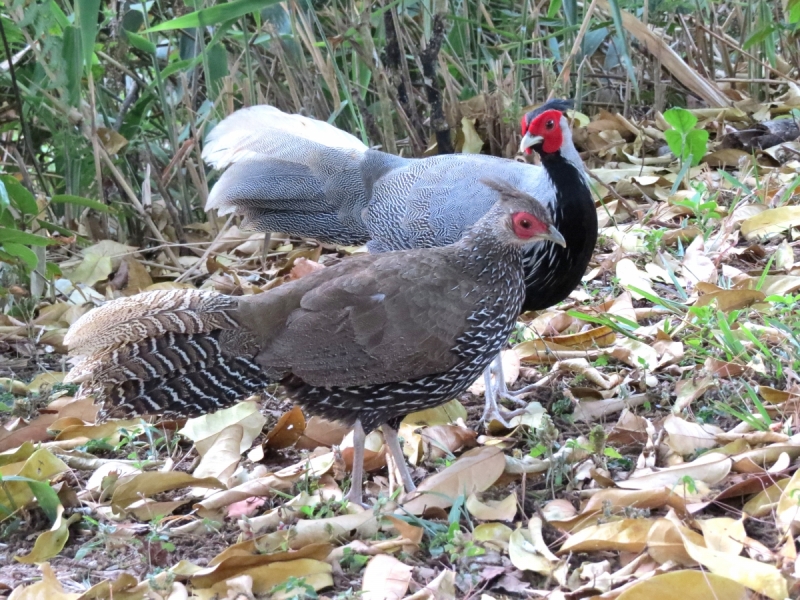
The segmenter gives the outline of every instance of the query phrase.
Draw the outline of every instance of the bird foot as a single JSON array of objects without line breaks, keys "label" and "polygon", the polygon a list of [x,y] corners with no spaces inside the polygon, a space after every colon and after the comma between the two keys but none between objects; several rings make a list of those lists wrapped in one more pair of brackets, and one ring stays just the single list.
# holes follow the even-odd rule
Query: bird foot
[{"label": "bird foot", "polygon": [[511,429],[514,427],[510,424],[510,420],[517,416],[524,414],[527,411],[523,408],[511,411],[504,410],[496,405],[491,408],[487,407],[482,417],[482,420],[486,426],[495,421],[501,424],[505,429]]},{"label": "bird foot", "polygon": [[356,504],[366,509],[370,509],[369,505],[364,502],[362,490],[358,490],[351,488],[349,492],[343,497],[344,500],[351,503]]},{"label": "bird foot", "polygon": [[509,390],[503,385],[497,392],[499,398],[503,398],[511,401],[520,406],[526,406],[528,403],[520,397],[533,391],[537,387],[535,383],[513,391]]}]

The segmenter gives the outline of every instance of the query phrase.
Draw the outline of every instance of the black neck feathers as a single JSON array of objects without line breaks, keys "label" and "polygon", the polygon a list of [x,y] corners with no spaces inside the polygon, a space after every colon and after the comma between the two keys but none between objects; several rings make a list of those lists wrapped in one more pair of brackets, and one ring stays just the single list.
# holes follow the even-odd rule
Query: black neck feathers
[{"label": "black neck feathers", "polygon": [[566,249],[549,242],[533,247],[526,256],[526,296],[522,311],[540,310],[550,307],[565,299],[579,285],[592,256],[597,238],[597,213],[584,173],[559,153],[548,155],[542,154],[542,164],[556,189],[557,199],[553,216],[555,226],[565,238]]}]

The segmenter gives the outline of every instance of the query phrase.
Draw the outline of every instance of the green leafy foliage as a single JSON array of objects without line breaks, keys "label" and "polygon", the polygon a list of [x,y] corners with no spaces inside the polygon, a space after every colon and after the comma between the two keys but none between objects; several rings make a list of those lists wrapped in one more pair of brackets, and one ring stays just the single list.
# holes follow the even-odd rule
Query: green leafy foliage
[{"label": "green leafy foliage", "polygon": [[706,154],[709,133],[702,129],[696,129],[697,117],[687,110],[680,108],[671,108],[664,113],[664,119],[674,128],[663,132],[670,149],[683,163],[691,158],[690,164],[695,167]]}]

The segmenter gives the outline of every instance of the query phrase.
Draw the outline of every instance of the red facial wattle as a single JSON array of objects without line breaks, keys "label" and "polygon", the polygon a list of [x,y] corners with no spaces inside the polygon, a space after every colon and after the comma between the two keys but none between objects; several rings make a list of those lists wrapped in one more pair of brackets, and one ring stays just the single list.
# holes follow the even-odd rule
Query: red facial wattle
[{"label": "red facial wattle", "polygon": [[[527,133],[534,136],[539,136],[543,139],[542,146],[542,151],[547,154],[553,154],[560,150],[563,143],[563,136],[560,124],[562,115],[560,111],[552,109],[543,112],[532,119],[527,128]],[[530,152],[530,147],[525,151]]]},{"label": "red facial wattle", "polygon": [[525,212],[517,212],[512,214],[512,222],[514,234],[521,239],[526,240],[533,238],[533,237],[547,232],[549,227],[532,214]]}]

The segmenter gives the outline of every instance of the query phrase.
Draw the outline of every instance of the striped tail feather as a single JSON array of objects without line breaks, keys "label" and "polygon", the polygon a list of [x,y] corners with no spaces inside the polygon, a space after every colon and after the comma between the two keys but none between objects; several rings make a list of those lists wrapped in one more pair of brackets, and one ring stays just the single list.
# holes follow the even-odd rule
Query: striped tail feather
[{"label": "striped tail feather", "polygon": [[241,327],[232,314],[238,303],[236,299],[213,292],[197,290],[172,290],[146,293],[113,301],[85,315],[72,326],[66,338],[71,354],[77,355],[76,364],[65,381],[82,384],[79,396],[91,395],[106,405],[106,413],[113,416],[168,413],[190,416],[219,409],[261,389],[270,382],[254,360],[256,344],[253,335]]}]

